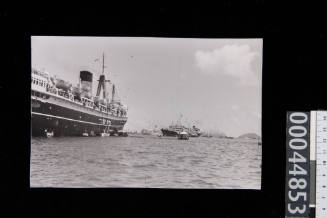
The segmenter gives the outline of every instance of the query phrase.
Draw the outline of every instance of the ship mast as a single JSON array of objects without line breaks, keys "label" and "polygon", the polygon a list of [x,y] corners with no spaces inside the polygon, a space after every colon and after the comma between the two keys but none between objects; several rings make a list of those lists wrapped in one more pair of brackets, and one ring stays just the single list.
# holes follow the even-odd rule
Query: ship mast
[{"label": "ship mast", "polygon": [[100,94],[102,88],[103,90],[103,99],[106,99],[107,95],[106,97],[106,87],[105,82],[110,82],[110,80],[106,80],[105,78],[104,69],[105,68],[104,61],[104,54],[103,52],[103,57],[102,72],[98,81],[99,81],[97,91],[96,97],[97,95],[99,98]]},{"label": "ship mast", "polygon": [[103,62],[102,69],[103,81],[104,79],[103,84],[103,99],[106,99],[106,88],[105,81],[106,83],[104,72],[104,66],[105,68],[104,61],[104,52],[103,54]]},{"label": "ship mast", "polygon": [[102,71],[102,75],[104,75],[104,52],[103,54],[103,60]]},{"label": "ship mast", "polygon": [[181,122],[183,115],[181,113],[180,116],[177,122],[178,122],[178,125],[182,125],[182,122]]}]

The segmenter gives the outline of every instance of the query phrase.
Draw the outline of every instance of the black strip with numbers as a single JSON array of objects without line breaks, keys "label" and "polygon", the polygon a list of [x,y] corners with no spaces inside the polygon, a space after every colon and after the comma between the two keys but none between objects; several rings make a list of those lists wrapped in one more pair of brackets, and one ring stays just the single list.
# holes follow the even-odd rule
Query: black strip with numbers
[{"label": "black strip with numbers", "polygon": [[287,112],[286,141],[286,172],[285,195],[285,217],[291,218],[294,217],[309,217],[309,204],[310,170],[310,158],[309,154],[310,140],[309,142],[310,134],[310,112]]}]

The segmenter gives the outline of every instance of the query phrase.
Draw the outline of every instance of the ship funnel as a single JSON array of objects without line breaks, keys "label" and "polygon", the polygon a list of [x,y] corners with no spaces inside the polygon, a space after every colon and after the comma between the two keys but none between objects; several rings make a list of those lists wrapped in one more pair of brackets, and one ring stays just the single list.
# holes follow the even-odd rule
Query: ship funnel
[{"label": "ship funnel", "polygon": [[92,90],[93,74],[91,72],[87,71],[80,71],[80,75],[81,91],[81,96],[83,97],[92,98]]}]

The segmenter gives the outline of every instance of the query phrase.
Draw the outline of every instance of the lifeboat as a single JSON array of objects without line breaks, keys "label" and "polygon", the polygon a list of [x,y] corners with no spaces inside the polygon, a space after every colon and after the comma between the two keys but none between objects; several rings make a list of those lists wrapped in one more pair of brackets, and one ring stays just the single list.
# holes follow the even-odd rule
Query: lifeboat
[{"label": "lifeboat", "polygon": [[81,93],[81,91],[79,87],[73,87],[72,92],[73,95],[76,96],[80,97]]},{"label": "lifeboat", "polygon": [[86,98],[91,99],[92,97],[91,93],[87,92],[81,92],[81,97],[82,97]]},{"label": "lifeboat", "polygon": [[99,102],[100,104],[105,105],[107,104],[106,100],[104,99],[100,99]]},{"label": "lifeboat", "polygon": [[65,91],[67,91],[71,89],[72,85],[72,84],[61,79],[56,79],[55,84],[56,88],[61,89]]}]

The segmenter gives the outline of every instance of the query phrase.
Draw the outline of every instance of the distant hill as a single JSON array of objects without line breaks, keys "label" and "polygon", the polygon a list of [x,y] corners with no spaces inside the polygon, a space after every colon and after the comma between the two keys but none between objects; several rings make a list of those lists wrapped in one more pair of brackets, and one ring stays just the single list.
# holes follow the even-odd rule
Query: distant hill
[{"label": "distant hill", "polygon": [[261,139],[261,137],[254,133],[247,133],[245,134],[244,134],[238,137],[238,138],[242,138],[255,139]]}]

